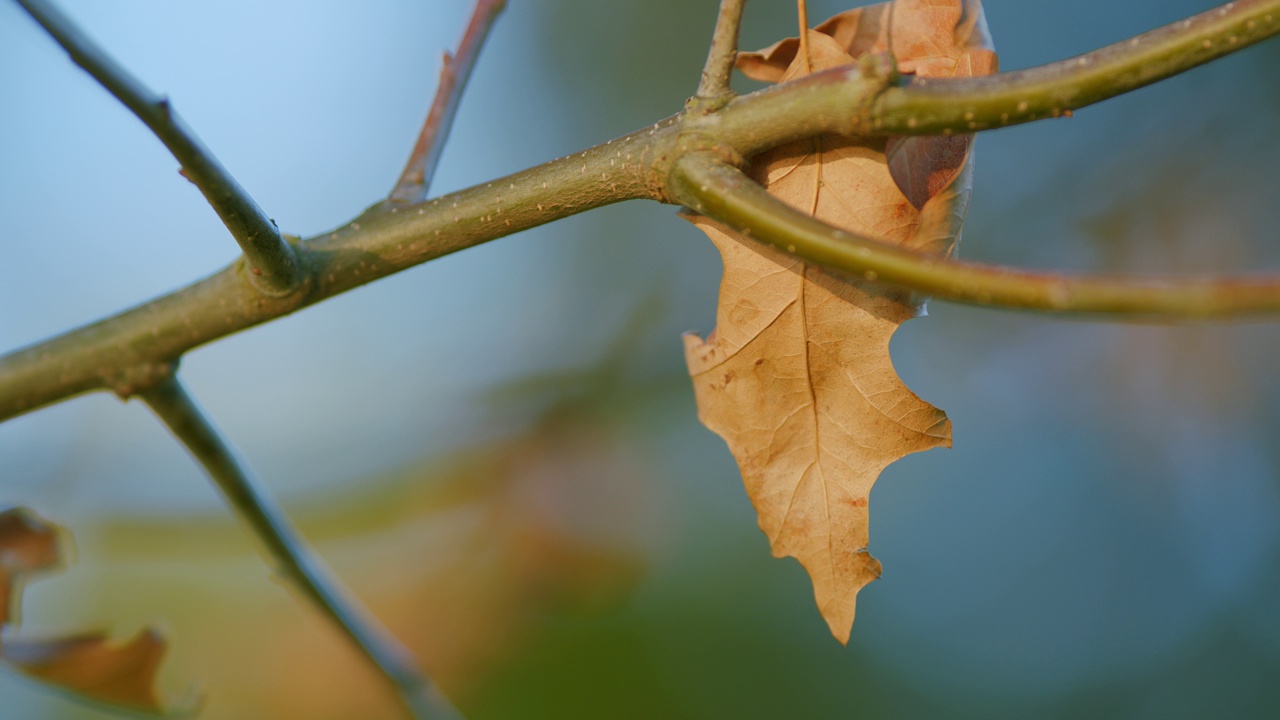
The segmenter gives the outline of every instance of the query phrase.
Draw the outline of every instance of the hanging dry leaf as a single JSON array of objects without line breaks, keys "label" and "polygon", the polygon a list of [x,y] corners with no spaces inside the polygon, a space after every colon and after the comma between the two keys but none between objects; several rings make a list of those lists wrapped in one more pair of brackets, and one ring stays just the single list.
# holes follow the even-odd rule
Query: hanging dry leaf
[{"label": "hanging dry leaf", "polygon": [[[95,633],[43,640],[19,640],[4,638],[0,645],[0,659],[25,674],[58,688],[94,701],[142,712],[160,713],[162,709],[154,688],[155,677],[165,650],[164,642],[155,631],[145,630],[127,644],[111,644],[104,635]],[[17,606],[16,592],[29,575],[57,567],[60,559],[57,528],[22,507],[0,511],[0,630],[5,629],[12,619],[10,609]]]},{"label": "hanging dry leaf", "polygon": [[[880,575],[880,563],[867,552],[869,490],[883,468],[906,454],[950,443],[950,426],[943,413],[915,396],[894,373],[887,347],[898,325],[919,313],[920,305],[909,293],[831,273],[733,232],[702,216],[690,217],[720,249],[725,266],[715,332],[705,341],[686,335],[686,355],[702,421],[726,441],[739,464],[745,484],[775,556],[795,556],[811,576],[819,609],[837,640],[847,642],[854,617],[857,591]],[[781,147],[753,159],[751,174],[776,197],[835,226],[938,255],[950,252],[958,236],[969,197],[969,138],[860,139],[826,136]],[[808,33],[813,72],[853,63],[860,54],[893,50],[902,71],[933,75],[995,71],[979,3],[959,0],[897,1],[839,14]],[[758,53],[740,54],[738,67],[756,79],[784,82],[802,74],[797,40],[791,38]]]}]

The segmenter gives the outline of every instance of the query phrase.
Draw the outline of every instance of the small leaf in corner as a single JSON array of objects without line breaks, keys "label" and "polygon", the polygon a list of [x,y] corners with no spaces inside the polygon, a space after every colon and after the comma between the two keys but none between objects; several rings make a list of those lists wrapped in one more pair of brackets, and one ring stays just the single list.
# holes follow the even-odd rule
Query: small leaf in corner
[{"label": "small leaf in corner", "polygon": [[9,626],[14,622],[22,585],[31,575],[56,568],[61,562],[59,538],[63,531],[24,508],[11,508],[0,511],[0,632],[0,660],[17,670],[52,687],[91,701],[133,711],[151,714],[167,714],[155,691],[156,674],[166,649],[164,641],[155,630],[145,630],[132,640],[124,644],[111,643],[104,634],[88,633],[49,639],[17,639],[10,637]]}]

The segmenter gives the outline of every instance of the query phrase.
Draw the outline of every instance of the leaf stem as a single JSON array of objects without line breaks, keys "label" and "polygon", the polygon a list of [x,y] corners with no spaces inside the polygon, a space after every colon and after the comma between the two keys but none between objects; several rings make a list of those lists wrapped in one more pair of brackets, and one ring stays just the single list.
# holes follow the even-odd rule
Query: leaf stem
[{"label": "leaf stem", "polygon": [[340,628],[362,653],[394,687],[412,718],[454,720],[462,718],[431,681],[416,668],[411,655],[332,575],[319,558],[315,556],[284,514],[207,419],[178,379],[172,376],[141,392],[139,396],[187,448],[221,490],[228,503],[261,543],[267,555],[278,565],[279,571]]},{"label": "leaf stem", "polygon": [[714,104],[721,103],[734,96],[730,83],[737,50],[739,33],[745,0],[721,0],[712,39],[695,98]]},{"label": "leaf stem", "polygon": [[797,10],[799,30],[798,34],[799,42],[799,53],[803,75],[811,74],[812,70],[811,61],[811,56],[809,44],[809,24],[807,12],[807,4],[806,0],[797,0]]},{"label": "leaf stem", "polygon": [[251,282],[265,293],[275,295],[288,293],[302,282],[302,269],[297,257],[276,227],[248,194],[184,125],[167,98],[155,94],[112,58],[55,6],[43,0],[16,0],[70,56],[73,62],[82,68],[139,118],[169,150],[182,166],[182,172],[202,193],[239,244],[249,265]]},{"label": "leaf stem", "polygon": [[678,163],[674,176],[685,205],[744,234],[829,269],[959,303],[1055,313],[1124,315],[1127,319],[1171,321],[1241,316],[1280,312],[1280,274],[1216,277],[1142,277],[1057,274],[959,261],[902,248],[840,230],[795,209],[772,196],[743,173],[710,155],[690,154]]},{"label": "leaf stem", "polygon": [[507,0],[476,0],[471,18],[455,54],[445,53],[435,97],[414,148],[400,177],[388,198],[395,202],[413,202],[425,199],[453,122],[462,95],[490,30],[505,6]]}]

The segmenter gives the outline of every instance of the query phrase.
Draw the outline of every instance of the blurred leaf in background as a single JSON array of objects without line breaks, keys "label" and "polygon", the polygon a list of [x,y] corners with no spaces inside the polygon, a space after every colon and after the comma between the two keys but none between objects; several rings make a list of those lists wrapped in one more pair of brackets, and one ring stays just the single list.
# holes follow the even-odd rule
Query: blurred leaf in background
[{"label": "blurred leaf in background", "polygon": [[110,708],[153,714],[165,712],[154,686],[157,670],[165,653],[166,643],[156,630],[146,629],[127,642],[113,642],[101,633],[92,632],[41,637],[15,636],[10,627],[17,624],[23,586],[34,576],[57,568],[64,560],[63,531],[25,508],[6,508],[0,511],[0,634],[0,663],[42,683],[45,687],[69,693],[80,699],[102,704]]}]

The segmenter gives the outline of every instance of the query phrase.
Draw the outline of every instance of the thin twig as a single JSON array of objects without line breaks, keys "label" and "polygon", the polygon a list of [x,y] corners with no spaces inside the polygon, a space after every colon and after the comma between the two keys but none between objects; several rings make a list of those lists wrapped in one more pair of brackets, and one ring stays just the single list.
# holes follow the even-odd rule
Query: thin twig
[{"label": "thin twig", "polygon": [[734,95],[730,82],[737,51],[739,33],[743,11],[746,0],[722,0],[720,6],[711,44],[696,94],[697,98],[715,103],[726,100]]},{"label": "thin twig", "polygon": [[281,574],[292,582],[349,637],[366,657],[394,686],[402,702],[413,718],[458,720],[462,718],[431,681],[416,668],[411,655],[330,573],[319,558],[314,555],[284,514],[209,422],[178,379],[171,376],[138,394],[187,448],[218,486],[232,508],[263,545],[266,553],[279,567]]},{"label": "thin twig", "polygon": [[415,202],[426,198],[429,186],[448,136],[461,98],[490,29],[505,6],[507,0],[476,0],[471,18],[455,54],[445,53],[436,94],[415,146],[399,179],[389,196],[392,202]]},{"label": "thin twig", "polygon": [[895,246],[840,230],[795,209],[771,195],[740,171],[709,155],[689,155],[678,163],[675,174],[687,206],[744,234],[829,269],[959,303],[1057,313],[1125,315],[1125,319],[1188,320],[1280,312],[1280,274],[1225,277],[1143,277],[1075,275],[1026,271],[1014,268],[958,261]]},{"label": "thin twig", "polygon": [[197,186],[239,244],[248,262],[254,284],[270,294],[286,293],[301,282],[301,267],[293,251],[276,227],[248,194],[184,125],[167,98],[155,94],[112,58],[56,7],[42,0],[16,0],[67,52],[74,63],[82,68],[139,118],[160,139],[182,166],[182,174]]},{"label": "thin twig", "polygon": [[989,129],[1071,114],[1073,110],[1143,87],[1280,34],[1280,0],[1239,0],[1078,57],[1024,70],[972,78],[913,78],[906,86],[887,89],[868,111],[866,128],[877,134],[942,134]]}]

